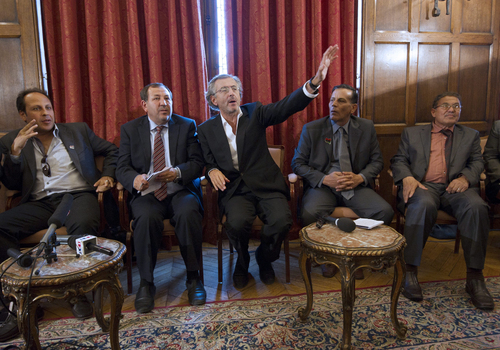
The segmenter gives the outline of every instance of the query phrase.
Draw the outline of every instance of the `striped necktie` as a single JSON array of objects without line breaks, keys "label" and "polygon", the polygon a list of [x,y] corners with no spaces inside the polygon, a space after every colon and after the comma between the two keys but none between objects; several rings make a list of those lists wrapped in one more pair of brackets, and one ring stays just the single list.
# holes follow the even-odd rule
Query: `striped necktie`
[{"label": "striped necktie", "polygon": [[[341,132],[340,143],[340,157],[339,161],[341,170],[343,172],[352,172],[351,162],[350,159],[348,147],[348,136],[345,129],[342,127],[340,127],[339,130]],[[347,190],[339,192],[346,200],[350,200],[354,194],[354,190]]]},{"label": "striped necktie", "polygon": [[[162,135],[162,130],[165,126],[157,126],[156,129],[157,132],[154,139],[153,167],[153,171],[157,172],[164,169],[166,167],[165,154],[165,150]],[[163,183],[160,188],[154,191],[155,197],[160,201],[164,200],[167,196],[167,183]]]}]

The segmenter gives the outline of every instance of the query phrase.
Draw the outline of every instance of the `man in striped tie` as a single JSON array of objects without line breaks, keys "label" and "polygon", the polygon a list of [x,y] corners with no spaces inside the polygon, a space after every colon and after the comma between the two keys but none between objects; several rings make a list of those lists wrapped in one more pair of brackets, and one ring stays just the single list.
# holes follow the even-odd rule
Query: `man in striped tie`
[{"label": "man in striped tie", "polygon": [[162,83],[153,83],[144,87],[140,93],[143,107],[146,115],[125,124],[121,127],[121,139],[117,173],[117,178],[131,194],[130,208],[133,221],[134,245],[141,281],[135,300],[136,312],[143,313],[151,311],[154,307],[155,286],[153,280],[157,254],[162,237],[163,219],[170,219],[179,242],[180,249],[187,271],[187,286],[190,305],[204,305],[206,298],[206,293],[198,274],[202,245],[202,219],[203,215],[202,196],[199,177],[201,176],[204,165],[201,150],[197,136],[195,121],[172,113],[172,92]]}]

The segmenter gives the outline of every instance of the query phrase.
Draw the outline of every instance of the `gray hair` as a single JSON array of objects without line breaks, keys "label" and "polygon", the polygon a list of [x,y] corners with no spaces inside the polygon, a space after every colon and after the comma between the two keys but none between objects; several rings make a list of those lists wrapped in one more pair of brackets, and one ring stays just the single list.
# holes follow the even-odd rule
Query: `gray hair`
[{"label": "gray hair", "polygon": [[236,76],[228,74],[221,74],[214,76],[209,82],[207,91],[205,93],[205,97],[207,102],[209,106],[212,110],[219,111],[219,108],[213,104],[211,100],[211,96],[213,96],[216,94],[215,87],[215,82],[220,79],[232,78],[236,81],[240,95],[240,99],[243,95],[243,91],[242,84],[239,78]]}]

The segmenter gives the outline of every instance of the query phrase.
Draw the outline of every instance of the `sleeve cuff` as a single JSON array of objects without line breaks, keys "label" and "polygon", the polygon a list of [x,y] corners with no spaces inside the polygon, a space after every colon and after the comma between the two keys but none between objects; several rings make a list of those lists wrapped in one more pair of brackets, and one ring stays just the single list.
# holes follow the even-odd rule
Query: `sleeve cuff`
[{"label": "sleeve cuff", "polygon": [[315,94],[312,94],[308,92],[306,86],[309,82],[308,80],[303,86],[303,91],[306,96],[312,99],[313,99],[319,95],[319,92]]}]

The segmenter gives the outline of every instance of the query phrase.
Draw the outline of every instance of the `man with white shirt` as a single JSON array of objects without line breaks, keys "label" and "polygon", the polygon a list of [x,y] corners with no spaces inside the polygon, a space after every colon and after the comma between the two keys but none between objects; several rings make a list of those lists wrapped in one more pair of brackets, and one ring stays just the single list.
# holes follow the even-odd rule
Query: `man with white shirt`
[{"label": "man with white shirt", "polygon": [[[153,276],[158,250],[161,242],[164,219],[170,219],[179,242],[180,249],[187,271],[187,288],[190,305],[203,305],[206,300],[206,293],[198,273],[202,248],[202,223],[203,211],[200,178],[203,168],[203,159],[196,131],[196,124],[193,120],[172,113],[172,93],[163,83],[152,83],[143,88],[141,92],[142,108],[148,114],[124,124],[121,128],[121,138],[117,171],[117,179],[131,193],[130,207],[134,233],[134,245],[141,281],[135,300],[136,312],[145,313],[153,309],[156,289],[154,285]],[[159,172],[155,179],[148,181],[148,175]]]},{"label": "man with white shirt", "polygon": [[[20,205],[0,214],[0,262],[6,259],[8,248],[18,248],[19,241],[40,230],[47,229],[47,222],[67,192],[73,196],[71,210],[65,221],[65,225],[69,234],[84,235],[92,234],[97,236],[100,215],[96,192],[103,192],[113,187],[118,148],[113,144],[99,137],[84,123],[55,123],[55,115],[51,101],[45,91],[36,88],[20,92],[16,101],[18,113],[26,124],[23,128],[9,133],[0,139],[0,147],[3,154],[4,164],[0,179],[7,188],[21,191]],[[92,316],[92,307],[84,296],[79,296],[71,309],[76,318],[86,318]],[[16,319],[9,318],[6,322],[0,326],[0,342],[18,334]],[[95,165],[95,156],[105,156],[102,174]]]},{"label": "man with white shirt", "polygon": [[240,106],[242,91],[242,84],[236,76],[222,74],[214,77],[210,82],[205,97],[210,107],[221,112],[199,126],[199,136],[206,165],[206,172],[213,187],[217,190],[221,215],[226,215],[225,230],[231,242],[239,254],[233,275],[233,283],[236,288],[244,288],[249,281],[248,272],[250,258],[248,250],[249,235],[253,221],[257,215],[265,223],[261,235],[261,244],[256,251],[256,260],[259,266],[260,280],[266,284],[273,284],[275,277],[272,262],[278,259],[282,243],[292,223],[291,213],[287,201],[291,197],[281,171],[269,153],[266,138],[266,127],[284,122],[295,113],[304,109],[318,94],[319,85],[325,78],[331,63],[336,57],[337,44],[325,51],[316,74],[300,88],[278,102],[266,105],[256,102]]}]

